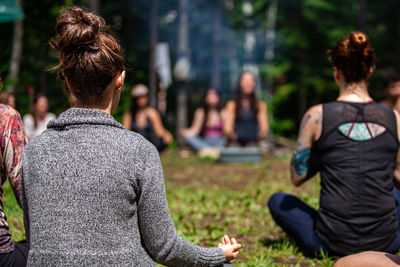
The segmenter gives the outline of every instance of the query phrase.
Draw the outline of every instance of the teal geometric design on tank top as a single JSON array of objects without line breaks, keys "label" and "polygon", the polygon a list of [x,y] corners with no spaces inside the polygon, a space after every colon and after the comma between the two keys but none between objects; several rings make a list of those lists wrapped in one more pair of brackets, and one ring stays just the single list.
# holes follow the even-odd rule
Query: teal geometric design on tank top
[{"label": "teal geometric design on tank top", "polygon": [[352,140],[359,141],[364,141],[369,140],[379,135],[385,131],[385,128],[380,125],[374,123],[360,122],[352,122],[348,123],[345,123],[339,126],[339,129],[342,134],[346,136]]}]

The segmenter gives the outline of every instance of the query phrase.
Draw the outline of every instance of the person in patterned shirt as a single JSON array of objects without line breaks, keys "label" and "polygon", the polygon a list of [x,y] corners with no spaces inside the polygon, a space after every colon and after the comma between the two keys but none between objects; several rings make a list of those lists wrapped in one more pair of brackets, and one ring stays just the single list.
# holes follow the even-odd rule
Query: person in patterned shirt
[{"label": "person in patterned shirt", "polygon": [[6,221],[7,217],[4,213],[4,208],[2,198],[3,189],[2,187],[8,178],[19,205],[21,206],[22,196],[22,152],[27,140],[23,128],[20,115],[15,109],[7,105],[0,104],[0,177],[1,181],[0,188],[0,266],[26,266],[27,259],[29,248],[26,241],[18,242],[14,243],[11,238],[8,225]]}]

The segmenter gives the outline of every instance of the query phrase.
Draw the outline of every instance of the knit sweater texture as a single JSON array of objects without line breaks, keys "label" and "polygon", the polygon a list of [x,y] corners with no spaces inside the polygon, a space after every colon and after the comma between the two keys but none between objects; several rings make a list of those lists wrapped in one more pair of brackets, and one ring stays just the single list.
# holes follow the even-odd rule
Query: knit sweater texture
[{"label": "knit sweater texture", "polygon": [[23,206],[27,236],[31,247],[27,266],[155,266],[155,261],[167,266],[221,266],[225,260],[224,251],[219,248],[203,248],[184,240],[177,233],[167,203],[162,167],[158,153],[154,146],[138,134],[128,131],[109,114],[95,109],[73,108],[64,112],[56,119],[50,122],[46,131],[33,139],[24,149],[23,162]]}]

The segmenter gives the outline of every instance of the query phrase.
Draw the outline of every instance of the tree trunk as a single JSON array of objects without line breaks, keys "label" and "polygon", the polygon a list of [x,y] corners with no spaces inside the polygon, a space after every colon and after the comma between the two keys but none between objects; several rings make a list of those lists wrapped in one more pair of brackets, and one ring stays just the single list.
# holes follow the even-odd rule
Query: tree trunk
[{"label": "tree trunk", "polygon": [[22,57],[23,41],[24,26],[22,20],[14,22],[14,28],[13,47],[11,57],[11,64],[9,74],[10,84],[8,88],[8,92],[15,93],[15,89],[19,73],[21,60]]},{"label": "tree trunk", "polygon": [[180,62],[184,62],[183,67],[181,70],[178,69],[175,74],[177,81],[178,79],[177,88],[177,122],[176,126],[177,140],[179,145],[183,145],[183,140],[180,136],[179,133],[182,129],[187,127],[187,84],[189,79],[188,75],[189,67],[190,67],[189,63],[188,30],[189,30],[188,23],[188,0],[179,0],[179,18],[178,41],[178,62],[176,68]]},{"label": "tree trunk", "polygon": [[40,49],[39,55],[40,61],[40,85],[40,92],[44,94],[46,94],[47,90],[46,68],[47,64],[47,52],[48,54],[47,44],[43,43],[42,42]]},{"label": "tree trunk", "polygon": [[[306,52],[304,48],[302,47],[301,47],[298,54],[298,66],[300,71],[299,76],[300,77],[298,82],[299,90],[299,113],[300,119],[306,111],[308,106],[307,99],[308,94],[307,89],[305,85],[304,78],[306,74],[305,69],[307,67],[305,63],[306,56]],[[299,25],[304,25],[303,6],[303,0],[299,0]],[[302,32],[306,31],[305,26],[303,26],[300,28]]]},{"label": "tree trunk", "polygon": [[359,26],[359,30],[365,32],[366,28],[366,0],[359,0],[359,10],[358,14]]},{"label": "tree trunk", "polygon": [[[397,33],[397,54],[400,58],[400,1],[397,1]],[[397,60],[397,65],[395,67],[398,72],[400,72],[400,66],[398,61]]]},{"label": "tree trunk", "polygon": [[221,29],[221,15],[220,6],[218,1],[216,1],[214,8],[213,26],[213,30],[212,53],[212,60],[211,83],[211,87],[217,90],[221,89],[220,88],[220,51]]},{"label": "tree trunk", "polygon": [[[43,9],[39,11],[41,12],[40,24],[40,41],[41,39],[39,54],[40,68],[40,72],[39,83],[40,81],[39,92],[45,94],[46,94],[47,90],[46,72],[47,58],[48,49],[47,48],[47,43],[45,40],[49,39],[46,33],[46,15]],[[42,0],[39,0],[39,5],[43,6],[44,4]]]},{"label": "tree trunk", "polygon": [[158,31],[157,27],[158,21],[158,0],[154,0],[152,3],[151,9],[150,22],[150,50],[151,48],[150,55],[150,71],[149,76],[150,82],[149,80],[150,94],[150,105],[154,107],[158,106],[157,105],[157,87],[156,64],[156,47],[158,40]]},{"label": "tree trunk", "polygon": [[267,21],[268,25],[266,31],[266,45],[265,54],[264,56],[267,62],[269,62],[273,60],[274,56],[274,45],[276,34],[275,35],[276,26],[277,10],[278,4],[277,0],[272,0],[269,7],[267,11]]},{"label": "tree trunk", "polygon": [[89,0],[88,2],[89,10],[94,13],[99,14],[100,8],[100,0]]}]

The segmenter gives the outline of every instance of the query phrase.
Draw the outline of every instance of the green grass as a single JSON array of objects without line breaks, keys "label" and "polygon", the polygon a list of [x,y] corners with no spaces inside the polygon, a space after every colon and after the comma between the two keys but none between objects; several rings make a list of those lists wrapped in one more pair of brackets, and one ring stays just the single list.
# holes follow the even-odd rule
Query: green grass
[{"label": "green grass", "polygon": [[169,151],[162,156],[169,206],[178,232],[186,239],[202,246],[216,246],[224,233],[236,237],[243,247],[238,259],[233,262],[236,266],[333,266],[334,259],[324,256],[320,259],[311,259],[304,256],[297,247],[275,223],[272,219],[266,204],[270,196],[275,192],[282,191],[294,194],[313,207],[318,209],[318,203],[320,186],[318,177],[308,181],[304,186],[297,188],[291,185],[289,173],[289,156],[265,158],[261,163],[239,163],[221,164],[208,160],[203,160],[193,156],[186,159],[179,158],[176,151]]},{"label": "green grass", "polygon": [[[266,204],[272,193],[282,191],[294,194],[313,207],[317,208],[319,192],[319,179],[315,178],[307,182],[304,186],[297,188],[291,185],[289,175],[289,156],[265,158],[262,162],[253,164],[242,164],[238,163],[220,164],[208,159],[200,159],[195,156],[184,158],[179,157],[177,149],[164,153],[161,158],[163,164],[169,207],[178,233],[187,240],[203,246],[217,246],[221,237],[225,234],[235,237],[243,246],[237,260],[232,262],[237,266],[332,266],[335,260],[325,256],[321,259],[311,259],[304,256],[287,236],[273,221]],[[24,235],[23,231],[22,212],[16,202],[9,184],[6,182],[4,195],[5,210],[13,237],[15,241],[23,239]]]},{"label": "green grass", "polygon": [[12,236],[13,241],[20,241],[25,239],[25,235],[23,221],[23,214],[22,210],[18,204],[15,197],[10,184],[7,180],[3,187],[4,192],[3,195],[4,212],[7,217],[7,221],[9,225]]}]

